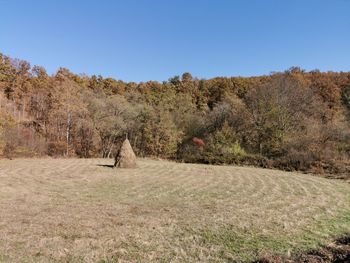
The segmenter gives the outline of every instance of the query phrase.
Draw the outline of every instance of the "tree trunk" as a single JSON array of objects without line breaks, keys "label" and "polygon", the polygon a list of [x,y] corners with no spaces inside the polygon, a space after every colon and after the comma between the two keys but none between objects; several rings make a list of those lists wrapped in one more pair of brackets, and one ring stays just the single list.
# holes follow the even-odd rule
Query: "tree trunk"
[{"label": "tree trunk", "polygon": [[71,116],[71,115],[68,111],[67,117],[67,121],[66,136],[66,155],[68,158],[69,152],[69,146],[70,132]]}]

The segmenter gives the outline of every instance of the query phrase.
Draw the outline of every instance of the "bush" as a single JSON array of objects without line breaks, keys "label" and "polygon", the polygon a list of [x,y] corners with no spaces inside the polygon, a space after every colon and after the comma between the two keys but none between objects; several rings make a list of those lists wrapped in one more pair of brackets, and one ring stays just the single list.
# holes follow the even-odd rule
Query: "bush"
[{"label": "bush", "polygon": [[15,151],[16,147],[14,143],[12,142],[6,142],[5,146],[3,150],[3,154],[6,158],[11,159],[13,158]]},{"label": "bush", "polygon": [[186,162],[196,162],[212,164],[236,164],[241,163],[244,158],[248,155],[245,151],[241,146],[235,135],[235,131],[229,125],[227,122],[224,122],[221,129],[208,136],[205,145],[198,145],[194,140],[188,140],[185,144],[181,149],[179,153],[181,159]]},{"label": "bush", "polygon": [[204,155],[208,162],[214,164],[225,164],[238,163],[242,157],[246,156],[247,154],[238,141],[235,135],[235,131],[229,126],[228,122],[224,122],[222,128],[215,132],[209,137],[207,145],[204,149]]},{"label": "bush", "polygon": [[65,154],[66,152],[66,143],[64,142],[60,142],[60,141],[58,142],[50,142],[48,143],[47,154],[50,156],[61,156]]}]

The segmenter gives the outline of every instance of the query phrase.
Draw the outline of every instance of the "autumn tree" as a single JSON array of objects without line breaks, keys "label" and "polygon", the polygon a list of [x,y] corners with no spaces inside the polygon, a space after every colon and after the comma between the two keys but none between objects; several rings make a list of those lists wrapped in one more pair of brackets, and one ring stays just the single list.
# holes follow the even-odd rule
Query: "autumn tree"
[{"label": "autumn tree", "polygon": [[110,157],[114,146],[118,139],[123,138],[129,131],[132,126],[135,119],[138,113],[136,108],[132,105],[123,97],[117,95],[106,97],[102,94],[101,97],[93,99],[89,105],[89,110],[92,116],[93,124],[100,138],[101,144],[102,158]]}]

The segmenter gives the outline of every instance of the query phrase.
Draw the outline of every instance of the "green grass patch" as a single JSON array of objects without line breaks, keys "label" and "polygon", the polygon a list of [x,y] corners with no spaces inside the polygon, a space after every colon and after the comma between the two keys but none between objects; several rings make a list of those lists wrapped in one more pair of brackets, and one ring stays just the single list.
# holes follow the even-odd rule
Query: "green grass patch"
[{"label": "green grass patch", "polygon": [[199,237],[199,245],[205,247],[214,247],[221,259],[227,261],[236,261],[249,262],[257,259],[265,253],[281,255],[296,254],[318,248],[328,244],[334,238],[350,232],[350,212],[346,212],[334,218],[324,218],[319,220],[313,224],[293,235],[286,233],[281,233],[277,232],[273,235],[269,234],[264,234],[260,231],[254,230],[247,230],[243,231],[233,226],[222,226],[218,228],[208,228],[196,230],[192,229],[188,231],[191,235]]}]

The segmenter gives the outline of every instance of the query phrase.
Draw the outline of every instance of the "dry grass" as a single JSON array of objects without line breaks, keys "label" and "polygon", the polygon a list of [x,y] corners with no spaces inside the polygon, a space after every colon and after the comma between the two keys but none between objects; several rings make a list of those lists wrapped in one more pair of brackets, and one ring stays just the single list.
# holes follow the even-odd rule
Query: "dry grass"
[{"label": "dry grass", "polygon": [[350,185],[343,182],[294,173],[288,173],[272,170],[240,167],[181,164],[163,161],[139,160],[139,168],[127,170],[114,170],[101,164],[112,164],[114,160],[92,159],[27,159],[14,161],[0,160],[0,262],[193,262],[250,261],[265,253],[280,253],[284,254],[314,247],[326,242],[334,235],[350,231]]}]

